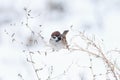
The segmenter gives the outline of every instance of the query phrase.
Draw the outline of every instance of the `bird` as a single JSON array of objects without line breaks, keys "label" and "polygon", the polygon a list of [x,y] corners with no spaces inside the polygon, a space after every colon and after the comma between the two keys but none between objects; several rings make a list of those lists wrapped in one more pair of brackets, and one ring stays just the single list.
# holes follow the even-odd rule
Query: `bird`
[{"label": "bird", "polygon": [[61,49],[68,49],[68,44],[66,38],[66,36],[69,31],[70,30],[64,30],[64,32],[62,34],[58,31],[54,31],[51,35],[49,42],[50,43],[53,50],[53,51],[57,51]]}]

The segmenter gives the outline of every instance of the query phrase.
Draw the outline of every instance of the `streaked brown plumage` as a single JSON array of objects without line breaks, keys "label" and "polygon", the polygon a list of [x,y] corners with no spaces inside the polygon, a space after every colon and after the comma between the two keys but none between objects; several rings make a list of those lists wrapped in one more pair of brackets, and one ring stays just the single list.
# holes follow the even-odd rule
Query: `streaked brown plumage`
[{"label": "streaked brown plumage", "polygon": [[58,50],[64,48],[62,49],[68,48],[67,39],[66,41],[66,36],[69,31],[70,30],[65,30],[62,34],[58,31],[54,31],[51,35],[51,37],[49,41],[52,46],[52,47],[54,50]]}]

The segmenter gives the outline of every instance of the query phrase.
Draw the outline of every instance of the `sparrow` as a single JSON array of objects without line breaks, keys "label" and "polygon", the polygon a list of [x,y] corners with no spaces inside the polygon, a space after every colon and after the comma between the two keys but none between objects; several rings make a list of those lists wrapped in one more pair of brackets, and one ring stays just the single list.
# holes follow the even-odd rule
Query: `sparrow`
[{"label": "sparrow", "polygon": [[67,48],[68,50],[68,44],[66,38],[66,36],[69,31],[70,30],[65,30],[62,34],[58,31],[54,31],[51,35],[51,37],[49,41],[49,42],[51,45],[53,49],[53,51],[56,50],[57,51],[61,49],[66,49]]}]

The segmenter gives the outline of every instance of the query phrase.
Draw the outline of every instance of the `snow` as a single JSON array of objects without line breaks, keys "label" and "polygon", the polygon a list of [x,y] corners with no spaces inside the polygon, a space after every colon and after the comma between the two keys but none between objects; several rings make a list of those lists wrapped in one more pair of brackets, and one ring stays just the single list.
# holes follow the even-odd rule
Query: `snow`
[{"label": "snow", "polygon": [[[116,66],[120,69],[120,44],[119,28],[120,24],[120,0],[106,0],[102,1],[98,0],[97,1],[93,0],[55,0],[33,0],[35,1],[29,0],[0,0],[0,80],[38,80],[37,73],[42,80],[105,80],[109,79],[111,80],[115,80],[112,73],[107,73],[106,69],[107,64],[103,60],[102,58],[96,57],[90,54],[85,51],[80,50],[81,48],[90,51],[99,55],[99,53],[89,40],[86,40],[84,37],[80,36],[80,32],[85,32],[86,36],[96,42],[97,45],[101,45],[103,53],[107,53],[104,55]],[[49,44],[49,41],[51,33],[56,30],[61,32],[61,33],[65,30],[69,30],[67,37],[68,44],[70,45],[71,50],[63,49],[56,51],[52,51],[52,50]],[[120,72],[115,66],[116,74],[120,75]],[[36,73],[34,69],[38,70]],[[59,7],[53,7],[57,5]],[[26,15],[29,13],[31,15]],[[117,78],[120,80],[120,77]]]}]

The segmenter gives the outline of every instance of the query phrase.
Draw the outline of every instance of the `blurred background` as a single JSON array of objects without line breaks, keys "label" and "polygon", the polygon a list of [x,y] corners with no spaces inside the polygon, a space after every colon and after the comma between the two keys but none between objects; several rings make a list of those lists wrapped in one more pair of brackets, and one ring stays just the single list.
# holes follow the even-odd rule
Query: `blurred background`
[{"label": "blurred background", "polygon": [[120,48],[120,33],[119,29],[120,25],[120,0],[0,0],[0,80],[18,80],[19,77],[16,75],[21,73],[26,76],[25,77],[26,80],[34,80],[34,77],[28,77],[28,75],[34,75],[33,71],[29,64],[25,61],[26,57],[27,56],[20,52],[23,52],[21,51],[28,48],[28,47],[34,50],[35,49],[36,50],[42,48],[49,40],[51,32],[58,30],[61,32],[67,29],[70,30],[71,26],[73,30],[82,31],[84,31],[89,34],[92,34],[99,37],[99,38],[104,40],[103,44],[104,43],[106,47],[106,49]]}]

